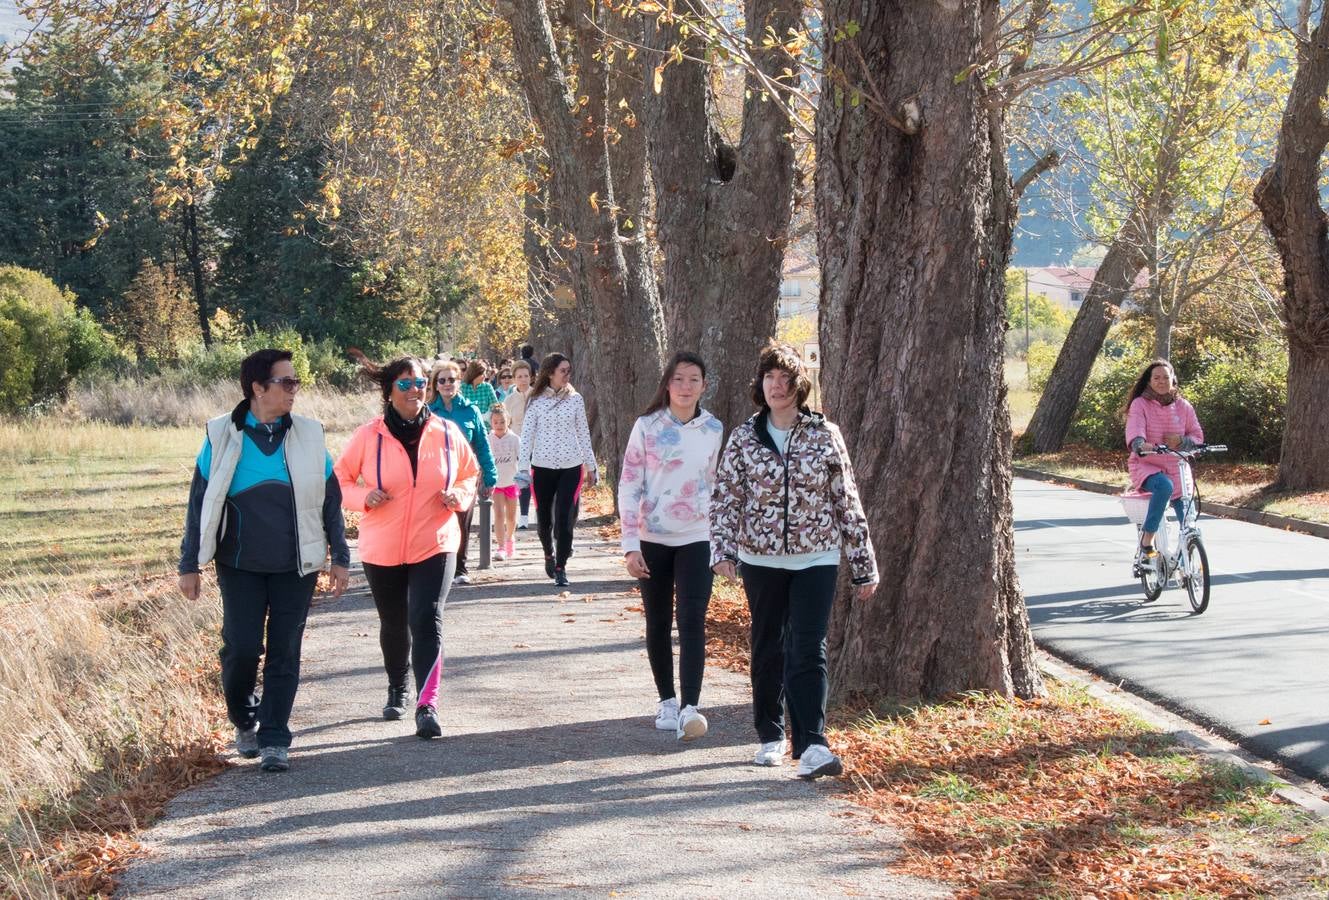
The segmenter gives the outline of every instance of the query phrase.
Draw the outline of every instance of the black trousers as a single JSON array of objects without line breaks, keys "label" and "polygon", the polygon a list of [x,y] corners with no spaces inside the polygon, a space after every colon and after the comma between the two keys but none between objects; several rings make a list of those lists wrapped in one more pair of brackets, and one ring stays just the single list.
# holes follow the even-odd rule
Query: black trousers
[{"label": "black trousers", "polygon": [[[288,724],[298,686],[303,633],[318,573],[302,576],[295,572],[272,574],[248,572],[218,563],[216,567],[223,606],[222,641],[220,652],[222,686],[230,722],[238,728],[249,729],[257,722],[259,747],[289,747],[292,739]],[[263,660],[263,689],[261,699],[256,693],[260,656]]]},{"label": "black trousers", "polygon": [[479,503],[478,498],[466,512],[455,512],[461,532],[459,548],[456,554],[455,575],[468,574],[466,559],[468,552],[473,514]]},{"label": "black trousers", "polygon": [[742,563],[740,569],[751,616],[751,672],[754,724],[762,743],[778,740],[785,736],[783,708],[787,702],[789,713],[789,734],[793,758],[799,758],[806,747],[813,744],[828,745],[824,735],[827,688],[826,635],[834,597],[838,565],[791,570]]},{"label": "black trousers", "polygon": [[548,469],[536,466],[533,470],[533,486],[537,507],[538,534],[545,556],[554,555],[556,567],[564,567],[571,551],[575,521],[575,502],[581,474],[581,465],[562,469]]},{"label": "black trousers", "polygon": [[676,547],[643,541],[640,550],[652,577],[639,580],[646,623],[646,649],[657,691],[661,700],[675,697],[671,629],[676,615],[679,647],[679,694],[681,707],[699,705],[705,660],[705,618],[713,586],[709,542],[701,541]]},{"label": "black trousers", "polygon": [[520,516],[529,516],[529,508],[531,497],[531,487],[522,487],[519,493]]},{"label": "black trousers", "polygon": [[409,668],[414,672],[418,706],[438,706],[437,697],[443,664],[442,615],[454,573],[454,554],[440,553],[416,563],[396,566],[383,566],[365,563],[364,570],[380,618],[380,644],[390,688],[406,689]]}]

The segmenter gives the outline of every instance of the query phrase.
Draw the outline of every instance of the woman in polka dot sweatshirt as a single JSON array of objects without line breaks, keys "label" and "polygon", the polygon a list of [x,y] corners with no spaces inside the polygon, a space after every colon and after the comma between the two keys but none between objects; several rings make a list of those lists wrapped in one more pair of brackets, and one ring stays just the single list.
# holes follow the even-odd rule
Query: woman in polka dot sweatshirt
[{"label": "woman in polka dot sweatshirt", "polygon": [[560,353],[551,353],[544,358],[535,382],[528,397],[521,438],[521,451],[516,478],[518,484],[531,479],[537,506],[538,532],[545,556],[546,573],[561,587],[569,584],[564,567],[571,551],[576,497],[584,471],[586,482],[595,484],[598,474],[583,398],[570,384],[571,361]]}]

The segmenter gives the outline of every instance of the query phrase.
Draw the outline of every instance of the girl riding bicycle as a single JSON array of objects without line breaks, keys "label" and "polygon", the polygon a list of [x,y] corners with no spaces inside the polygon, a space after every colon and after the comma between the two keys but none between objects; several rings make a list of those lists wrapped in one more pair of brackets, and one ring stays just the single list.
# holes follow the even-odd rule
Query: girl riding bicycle
[{"label": "girl riding bicycle", "polygon": [[1125,439],[1132,452],[1128,461],[1132,491],[1150,495],[1150,502],[1141,533],[1140,556],[1147,561],[1155,558],[1154,538],[1161,525],[1168,504],[1171,500],[1179,521],[1185,516],[1181,505],[1181,484],[1177,458],[1168,454],[1148,454],[1149,449],[1161,444],[1173,449],[1190,449],[1204,443],[1204,436],[1192,405],[1180,395],[1174,371],[1166,360],[1155,359],[1146,366],[1134,383],[1125,407]]}]

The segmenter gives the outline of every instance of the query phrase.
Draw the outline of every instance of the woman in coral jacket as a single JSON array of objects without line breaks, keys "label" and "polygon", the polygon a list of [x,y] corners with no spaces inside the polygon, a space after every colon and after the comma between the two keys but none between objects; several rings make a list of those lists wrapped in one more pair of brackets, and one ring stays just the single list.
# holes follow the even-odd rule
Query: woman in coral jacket
[{"label": "woman in coral jacket", "polygon": [[424,740],[442,735],[437,712],[442,665],[442,614],[453,576],[460,537],[458,515],[474,503],[480,469],[474,453],[456,426],[431,412],[425,402],[428,375],[423,361],[404,357],[380,367],[362,359],[362,366],[381,387],[385,412],[357,430],[335,466],[345,508],[363,513],[359,526],[359,553],[380,619],[380,640],[389,687],[383,718],[393,720],[403,717],[408,697],[407,674],[413,668],[417,692],[415,716],[416,734]]}]

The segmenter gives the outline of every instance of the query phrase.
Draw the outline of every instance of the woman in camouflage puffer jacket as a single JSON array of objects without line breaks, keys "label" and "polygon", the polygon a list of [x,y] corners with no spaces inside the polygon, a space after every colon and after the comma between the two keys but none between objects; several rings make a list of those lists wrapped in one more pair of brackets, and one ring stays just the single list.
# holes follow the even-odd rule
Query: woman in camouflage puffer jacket
[{"label": "woman in camouflage puffer jacket", "polygon": [[732,433],[720,462],[711,505],[712,567],[717,574],[732,578],[741,573],[751,615],[751,667],[754,721],[761,743],[753,763],[768,766],[780,765],[786,748],[783,708],[788,701],[793,757],[799,761],[799,775],[810,778],[841,773],[841,761],[829,750],[824,734],[827,688],[826,637],[842,550],[848,558],[857,596],[864,598],[872,593],[878,578],[867,522],[856,489],[851,462],[838,428],[804,406],[811,387],[798,353],[789,345],[773,344],[763,350],[751,392],[760,411]]}]

